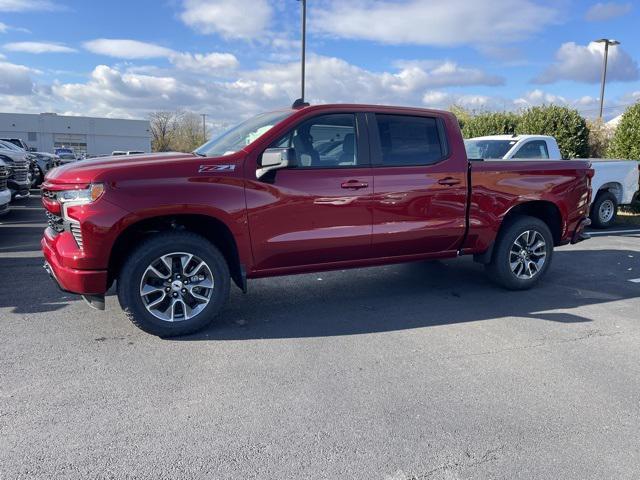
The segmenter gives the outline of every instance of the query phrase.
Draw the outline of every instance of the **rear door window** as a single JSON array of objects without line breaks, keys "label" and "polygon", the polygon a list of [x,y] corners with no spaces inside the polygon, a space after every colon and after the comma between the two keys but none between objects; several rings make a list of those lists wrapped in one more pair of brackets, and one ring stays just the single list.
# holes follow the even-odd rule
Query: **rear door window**
[{"label": "rear door window", "polygon": [[512,158],[519,159],[549,159],[548,149],[545,141],[541,140],[533,140],[526,143],[514,154]]},{"label": "rear door window", "polygon": [[448,155],[443,122],[437,118],[399,115],[375,114],[380,145],[381,161],[384,166],[394,166],[429,165],[437,163]]}]

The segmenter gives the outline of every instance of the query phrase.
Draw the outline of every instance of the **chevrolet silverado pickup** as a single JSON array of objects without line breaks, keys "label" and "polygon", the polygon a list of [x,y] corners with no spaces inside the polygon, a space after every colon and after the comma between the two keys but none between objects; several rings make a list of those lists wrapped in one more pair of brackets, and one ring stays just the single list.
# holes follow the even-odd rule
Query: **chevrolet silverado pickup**
[{"label": "chevrolet silverado pickup", "polygon": [[[595,173],[592,180],[592,201],[590,212],[593,227],[600,228],[607,228],[613,225],[616,219],[618,206],[631,204],[635,195],[639,188],[639,175],[640,163],[634,160],[606,159],[593,158],[589,160]],[[493,135],[464,140],[468,156],[509,160],[527,159],[550,160],[561,160],[562,156],[555,137],[543,135]]]},{"label": "chevrolet silverado pickup", "polygon": [[134,324],[153,335],[170,336],[191,333],[209,324],[223,308],[229,294],[231,280],[246,293],[248,279],[263,277],[469,255],[487,266],[491,279],[509,289],[527,289],[540,280],[550,267],[554,247],[585,239],[593,171],[587,161],[468,161],[456,116],[444,111],[384,106],[303,104],[294,108],[262,114],[245,121],[189,154],[167,153],[124,158],[120,157],[97,158],[62,166],[47,173],[41,196],[49,219],[42,241],[46,270],[64,291],[80,294],[95,308],[104,308],[104,295],[115,281],[120,305]]}]

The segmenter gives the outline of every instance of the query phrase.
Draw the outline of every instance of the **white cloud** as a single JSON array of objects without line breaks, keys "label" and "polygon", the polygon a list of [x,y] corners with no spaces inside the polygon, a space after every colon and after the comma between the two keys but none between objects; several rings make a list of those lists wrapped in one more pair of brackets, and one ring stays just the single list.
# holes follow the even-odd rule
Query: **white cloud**
[{"label": "white cloud", "polygon": [[[330,102],[396,103],[411,104],[419,101],[425,90],[448,86],[473,85],[496,85],[502,83],[502,79],[485,73],[479,70],[460,67],[452,62],[418,62],[404,61],[397,64],[398,71],[374,72],[351,64],[339,58],[310,55],[307,64],[307,77],[308,95],[315,103]],[[268,64],[257,70],[245,73],[242,79],[261,85],[266,95],[274,97],[278,91],[280,98],[295,98],[299,89],[299,62],[285,64]]]},{"label": "white cloud", "polygon": [[[52,111],[99,116],[134,118],[145,118],[150,111],[181,109],[208,113],[210,122],[221,128],[255,113],[288,106],[299,93],[299,71],[297,63],[264,65],[256,69],[246,70],[237,69],[228,71],[228,79],[196,69],[192,71],[172,65],[165,68],[137,66],[133,67],[100,65],[95,68],[87,81],[71,83],[55,81],[49,85],[34,82],[31,77],[40,72],[0,60],[0,101],[5,111],[33,112]],[[355,66],[337,58],[311,55],[308,64],[308,99],[313,103],[348,102],[409,105],[442,108],[457,104],[476,111],[495,110],[516,110],[527,106],[551,103],[573,106],[591,116],[597,115],[597,100],[591,97],[571,99],[540,90],[527,92],[515,100],[497,96],[447,91],[436,72],[441,71],[449,72],[452,67],[440,68],[443,63],[429,62],[400,62],[393,71],[375,72]],[[612,108],[623,103],[621,98],[607,103]],[[214,68],[222,68],[225,63],[216,61]],[[640,93],[628,94],[630,101]],[[618,110],[606,110],[610,113]]]},{"label": "white cloud", "polygon": [[35,72],[28,67],[21,65],[13,64],[2,60],[3,56],[0,60],[0,95],[7,95],[20,96],[32,94],[34,87],[34,83],[30,74]]},{"label": "white cloud", "polygon": [[524,39],[557,20],[558,14],[554,9],[529,0],[449,0],[445,2],[438,0],[354,0],[350,1],[326,0],[312,10],[310,17],[312,26],[316,31],[323,32],[335,37],[371,40],[389,44],[411,44],[445,46],[469,45],[476,46],[510,42]]},{"label": "white cloud", "polygon": [[201,33],[208,34],[219,34],[226,38],[259,38],[266,31],[272,17],[272,9],[267,0],[183,0],[183,10],[180,17],[185,24]]},{"label": "white cloud", "polygon": [[422,98],[422,102],[426,108],[438,108],[445,109],[453,105],[458,105],[470,110],[479,110],[500,109],[500,105],[505,103],[498,98],[484,95],[464,94],[458,94],[434,90],[426,92]]},{"label": "white cloud", "polygon": [[536,89],[526,93],[522,96],[514,100],[515,104],[522,107],[546,105],[547,104],[557,104],[566,105],[568,102],[565,97],[549,93],[540,89]]},{"label": "white cloud", "polygon": [[[599,112],[599,98],[591,96],[584,96],[576,98],[569,98],[557,95],[537,89],[534,89],[515,99],[513,103],[516,109],[552,104],[566,106],[577,109],[581,114],[587,118],[596,118]],[[627,107],[640,99],[640,92],[629,92],[616,98],[605,98],[604,114],[605,118],[611,118],[624,112]]]},{"label": "white cloud", "polygon": [[630,3],[604,2],[600,2],[591,6],[585,14],[585,19],[588,21],[604,21],[624,15],[630,12],[634,6]]},{"label": "white cloud", "polygon": [[394,64],[403,70],[398,74],[405,78],[409,83],[413,82],[417,84],[431,87],[454,86],[479,85],[496,86],[504,84],[504,78],[499,76],[489,74],[479,69],[463,67],[459,66],[456,62],[448,61],[441,62],[433,61],[398,61]]},{"label": "white cloud", "polygon": [[239,64],[238,60],[233,54],[227,53],[220,53],[215,52],[207,54],[176,53],[171,56],[170,60],[177,68],[190,71],[206,73],[218,72],[222,70],[229,70],[237,68]]},{"label": "white cloud", "polygon": [[0,0],[0,12],[14,12],[37,11],[49,11],[62,9],[62,7],[51,1],[47,0]]},{"label": "white cloud", "polygon": [[77,51],[75,49],[62,44],[46,42],[14,42],[5,44],[3,48],[6,50],[16,52],[21,52],[37,54],[46,53],[73,53]]},{"label": "white cloud", "polygon": [[127,39],[97,39],[83,43],[84,47],[91,52],[123,59],[139,59],[166,58],[179,69],[198,72],[205,74],[220,73],[226,70],[235,69],[239,63],[234,54],[213,52],[204,54],[198,53],[182,53],[166,47],[150,43]]},{"label": "white cloud", "polygon": [[[561,80],[570,80],[588,83],[596,83],[600,81],[603,64],[604,52],[604,45],[593,42],[586,46],[581,46],[573,42],[563,43],[556,53],[556,62],[535,78],[534,82],[544,84],[551,83]],[[607,76],[607,81],[633,81],[639,79],[638,63],[618,46],[609,48]]]},{"label": "white cloud", "polygon": [[[51,85],[33,85],[24,69],[21,92],[27,96],[21,99],[14,97],[19,85],[15,81],[1,91],[0,100],[6,108],[21,111],[45,110],[103,116],[145,117],[150,111],[183,109],[209,113],[212,122],[222,125],[235,122],[244,117],[263,111],[290,105],[299,94],[299,62],[280,64],[266,64],[255,69],[239,70],[236,58],[228,54],[186,54],[173,52],[168,58],[172,64],[166,67],[148,66],[97,66],[86,82],[64,83],[56,81]],[[469,69],[450,62],[402,62],[389,71],[375,72],[356,66],[337,58],[310,55],[307,66],[308,97],[313,103],[344,102],[379,103],[413,105],[421,104],[426,93],[435,88],[472,83],[463,76],[474,77],[477,84],[493,84],[501,80],[474,69]],[[465,103],[481,102],[470,95],[465,98]],[[224,70],[224,76],[216,75]]]},{"label": "white cloud", "polygon": [[8,25],[4,23],[0,22],[0,34],[7,33],[10,31],[14,31],[24,33],[31,33],[28,29],[20,27],[16,27]]},{"label": "white cloud", "polygon": [[125,39],[106,39],[102,38],[89,41],[84,43],[84,48],[93,53],[117,58],[128,59],[143,59],[167,57],[175,53],[171,49],[154,44],[135,40]]}]

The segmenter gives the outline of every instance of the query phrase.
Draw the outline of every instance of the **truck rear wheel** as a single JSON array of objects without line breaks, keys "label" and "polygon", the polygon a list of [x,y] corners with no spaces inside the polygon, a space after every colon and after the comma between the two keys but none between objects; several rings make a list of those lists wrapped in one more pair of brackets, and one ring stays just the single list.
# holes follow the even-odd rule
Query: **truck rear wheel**
[{"label": "truck rear wheel", "polygon": [[542,278],[549,267],[552,259],[554,242],[550,229],[543,221],[537,218],[528,216],[522,216],[509,221],[501,231],[496,242],[491,261],[487,268],[493,280],[505,288],[512,290],[524,290],[532,287]]},{"label": "truck rear wheel", "polygon": [[195,332],[210,324],[223,307],[228,299],[230,284],[230,276],[228,266],[224,257],[215,246],[201,236],[186,232],[169,232],[155,235],[136,248],[127,259],[120,273],[117,283],[117,294],[121,306],[132,323],[146,332],[163,337],[183,335]]},{"label": "truck rear wheel", "polygon": [[615,222],[617,214],[617,198],[610,191],[604,191],[597,194],[596,198],[591,207],[590,216],[593,227],[601,229],[610,227]]}]

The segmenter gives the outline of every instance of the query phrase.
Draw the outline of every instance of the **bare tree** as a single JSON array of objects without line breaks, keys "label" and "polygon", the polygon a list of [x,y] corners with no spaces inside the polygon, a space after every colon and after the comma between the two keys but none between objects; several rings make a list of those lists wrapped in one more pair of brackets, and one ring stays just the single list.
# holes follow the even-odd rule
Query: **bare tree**
[{"label": "bare tree", "polygon": [[152,112],[149,117],[150,119],[150,126],[152,138],[152,150],[157,152],[172,151],[172,145],[176,132],[178,120],[178,114],[175,112],[160,111],[158,112]]},{"label": "bare tree", "polygon": [[179,115],[177,123],[175,139],[172,146],[176,151],[191,152],[204,143],[201,118],[199,115],[191,112],[184,112]]},{"label": "bare tree", "polygon": [[206,141],[207,132],[203,132],[201,116],[192,112],[187,112],[179,111],[173,112],[159,111],[150,114],[150,125],[152,137],[152,150],[158,152],[167,151],[190,152],[194,150]]}]

